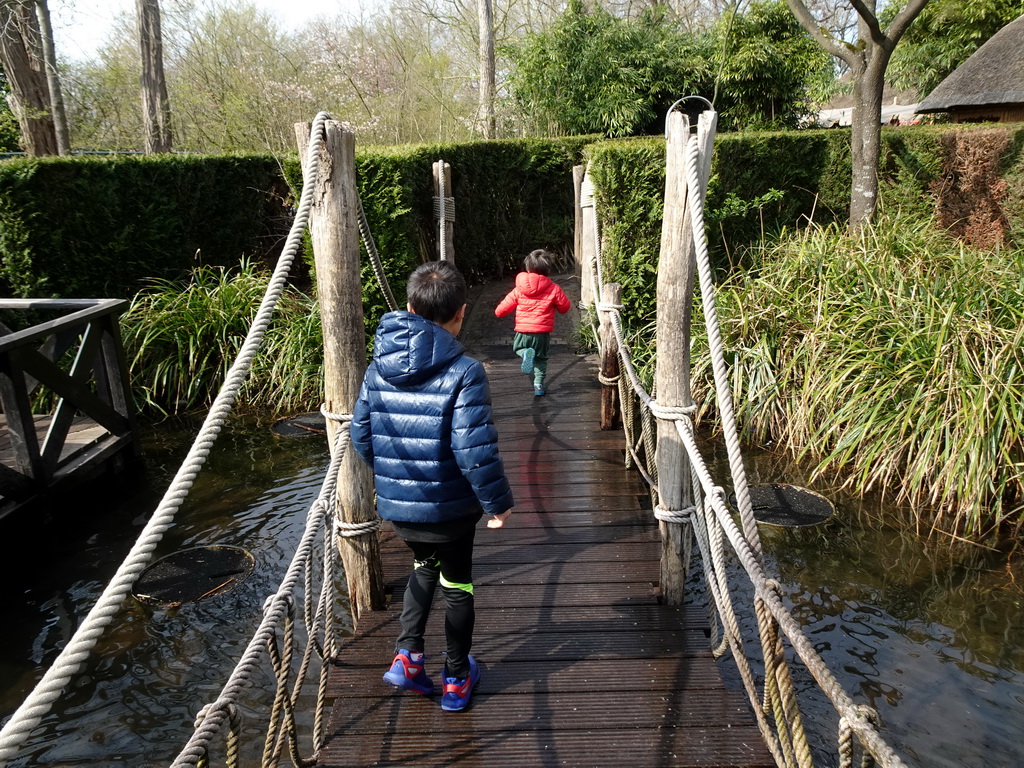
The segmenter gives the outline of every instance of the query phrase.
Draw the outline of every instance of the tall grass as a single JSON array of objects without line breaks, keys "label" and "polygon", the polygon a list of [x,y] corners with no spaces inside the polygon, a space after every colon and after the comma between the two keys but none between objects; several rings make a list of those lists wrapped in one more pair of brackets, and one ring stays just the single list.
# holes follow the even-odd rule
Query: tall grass
[{"label": "tall grass", "polygon": [[[187,282],[158,280],[138,295],[122,318],[122,329],[136,404],[145,412],[167,415],[208,408],[241,347],[268,282],[268,273],[245,263],[236,272],[214,267],[198,267]],[[290,288],[283,294],[249,377],[239,396],[239,407],[284,412],[313,408],[323,400],[322,343],[318,305],[310,298]]]},{"label": "tall grass", "polygon": [[[748,435],[816,461],[817,474],[837,474],[855,491],[881,490],[897,503],[912,504],[919,523],[975,538],[1024,522],[1022,443],[1024,426],[1024,255],[1020,250],[972,251],[943,234],[929,222],[900,218],[879,223],[854,237],[841,228],[812,228],[755,252],[752,268],[723,285],[718,300],[739,420]],[[710,364],[700,335],[695,337],[694,390],[708,417],[713,406]]]}]

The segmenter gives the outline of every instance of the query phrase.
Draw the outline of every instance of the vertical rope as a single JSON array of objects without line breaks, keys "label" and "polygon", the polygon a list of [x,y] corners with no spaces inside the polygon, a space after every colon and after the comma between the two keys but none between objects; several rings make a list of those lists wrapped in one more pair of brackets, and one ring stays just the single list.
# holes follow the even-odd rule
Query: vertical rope
[{"label": "vertical rope", "polygon": [[440,260],[444,261],[447,260],[447,217],[445,208],[446,204],[445,165],[443,160],[437,160],[438,174],[438,185],[439,193],[438,206],[439,228],[439,246]]}]

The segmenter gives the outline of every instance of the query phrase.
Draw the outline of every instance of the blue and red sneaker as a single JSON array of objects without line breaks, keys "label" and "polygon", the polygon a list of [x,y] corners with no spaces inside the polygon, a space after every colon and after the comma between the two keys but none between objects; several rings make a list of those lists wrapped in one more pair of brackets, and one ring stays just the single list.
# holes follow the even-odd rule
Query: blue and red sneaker
[{"label": "blue and red sneaker", "polygon": [[464,678],[449,677],[446,669],[442,671],[444,682],[443,693],[441,701],[442,710],[449,711],[457,711],[465,709],[469,703],[472,691],[480,681],[480,672],[476,661],[471,654],[469,660],[470,669],[468,677]]},{"label": "blue and red sneaker", "polygon": [[400,649],[394,659],[390,668],[383,676],[384,682],[399,688],[413,691],[428,696],[433,694],[434,690],[433,682],[424,671],[424,665],[425,657],[423,653],[410,652],[404,649]]}]

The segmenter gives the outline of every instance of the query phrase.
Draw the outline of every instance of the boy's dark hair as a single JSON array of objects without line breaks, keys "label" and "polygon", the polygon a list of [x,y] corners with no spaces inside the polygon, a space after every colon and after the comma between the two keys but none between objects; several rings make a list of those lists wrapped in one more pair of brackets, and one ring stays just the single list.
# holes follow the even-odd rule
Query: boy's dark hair
[{"label": "boy's dark hair", "polygon": [[538,249],[533,251],[524,258],[524,269],[528,272],[534,273],[546,276],[549,274],[554,262],[554,258],[551,253],[543,249]]},{"label": "boy's dark hair", "polygon": [[407,286],[407,295],[408,303],[414,313],[436,323],[445,323],[453,319],[460,308],[466,303],[467,287],[464,277],[454,264],[448,261],[436,261],[423,264],[413,271],[409,278]]}]

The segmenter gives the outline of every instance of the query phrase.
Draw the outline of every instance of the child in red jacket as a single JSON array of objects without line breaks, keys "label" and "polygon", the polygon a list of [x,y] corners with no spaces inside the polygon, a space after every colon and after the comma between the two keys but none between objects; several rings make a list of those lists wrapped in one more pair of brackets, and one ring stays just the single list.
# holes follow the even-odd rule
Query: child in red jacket
[{"label": "child in red jacket", "polygon": [[555,310],[564,315],[571,307],[570,301],[562,289],[548,277],[554,262],[553,256],[547,250],[539,249],[531,252],[524,260],[524,271],[517,275],[514,287],[495,308],[496,317],[503,317],[515,310],[515,337],[512,350],[522,358],[521,371],[526,374],[534,374],[534,396],[545,395],[545,380],[549,353],[550,333],[554,328]]}]

